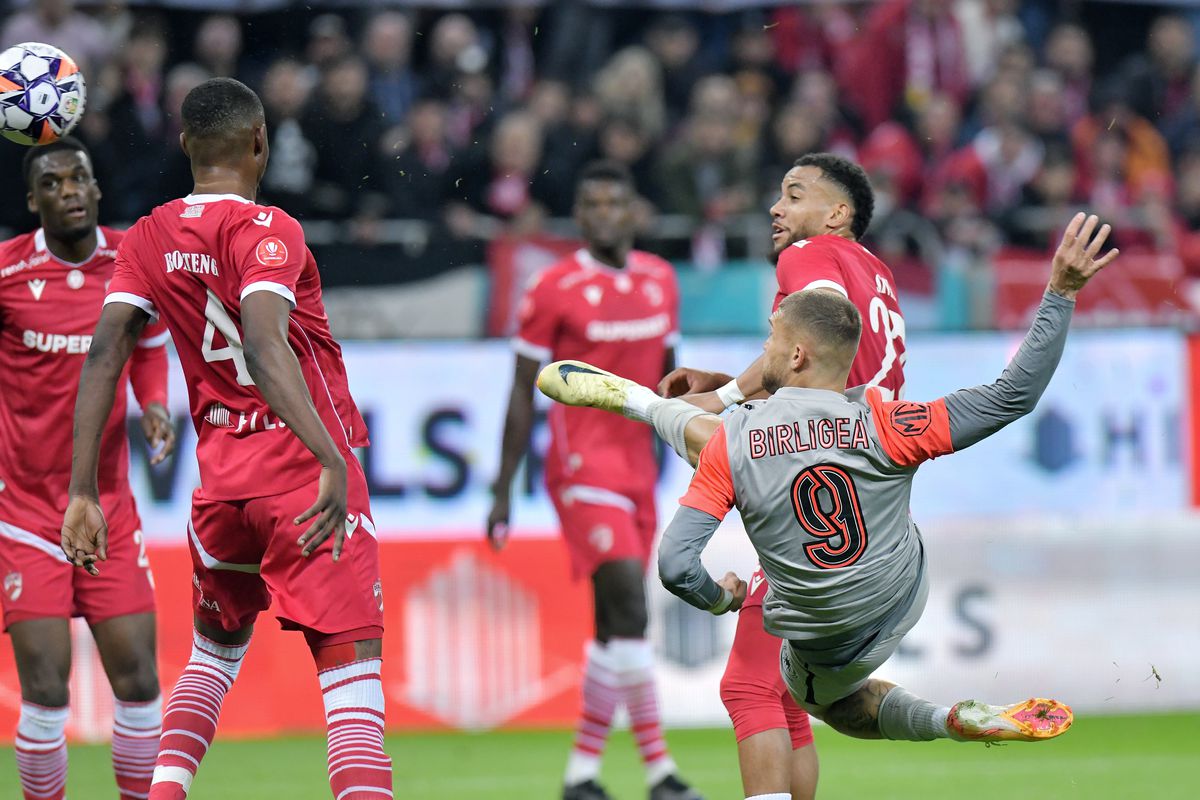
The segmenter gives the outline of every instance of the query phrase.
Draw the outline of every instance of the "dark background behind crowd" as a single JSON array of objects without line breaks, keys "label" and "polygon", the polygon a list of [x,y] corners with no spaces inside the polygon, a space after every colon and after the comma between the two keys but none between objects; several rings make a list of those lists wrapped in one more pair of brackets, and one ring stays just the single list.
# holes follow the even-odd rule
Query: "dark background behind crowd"
[{"label": "dark background behind crowd", "polygon": [[[35,0],[9,10],[0,28],[4,45],[33,39],[59,44],[78,60],[89,81],[88,109],[77,134],[92,147],[104,193],[102,220],[129,223],[158,203],[190,191],[186,160],[178,148],[178,109],[186,91],[212,75],[235,76],[260,91],[271,128],[272,157],[262,196],[305,221],[314,240],[337,241],[357,255],[327,280],[343,284],[411,281],[486,259],[486,243],[500,234],[562,230],[580,165],[599,156],[629,164],[643,198],[645,234],[675,259],[714,268],[728,257],[764,258],[766,236],[737,239],[748,218],[760,230],[784,170],[806,151],[831,150],[857,159],[869,171],[879,196],[868,243],[890,262],[908,291],[930,293],[940,267],[956,253],[981,257],[1012,244],[1045,252],[1071,212],[1084,205],[1113,223],[1122,249],[1177,253],[1190,274],[1200,276],[1200,73],[1197,69],[1197,16],[1184,7],[1052,0],[896,0],[848,4],[821,2],[712,13],[568,2],[458,10],[372,4],[302,5],[242,16],[130,6],[119,0],[77,8],[68,0]],[[4,186],[19,186],[20,149],[4,143],[0,163]],[[0,206],[0,228],[25,229],[35,224],[19,202]]]}]

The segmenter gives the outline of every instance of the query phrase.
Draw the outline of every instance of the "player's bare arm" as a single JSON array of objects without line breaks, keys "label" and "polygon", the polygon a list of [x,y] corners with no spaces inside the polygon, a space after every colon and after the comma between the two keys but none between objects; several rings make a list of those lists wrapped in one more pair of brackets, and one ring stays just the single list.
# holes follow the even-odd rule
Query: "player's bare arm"
[{"label": "player's bare arm", "polygon": [[81,374],[74,419],[72,473],[69,491],[69,502],[63,521],[61,546],[69,561],[95,575],[100,573],[95,562],[107,559],[107,525],[100,507],[97,474],[103,430],[111,412],[118,381],[150,317],[145,311],[124,303],[110,303],[102,312]]},{"label": "player's bare arm", "polygon": [[299,363],[286,338],[291,308],[287,299],[267,290],[248,294],[242,302],[242,319],[246,365],[251,377],[271,409],[297,436],[321,464],[318,495],[312,506],[295,518],[295,525],[314,520],[297,541],[306,557],[330,536],[334,537],[332,560],[338,561],[343,547],[347,509],[347,472],[346,463],[317,412],[302,375]]},{"label": "player's bare arm", "polygon": [[498,475],[493,486],[493,504],[486,521],[486,532],[489,543],[496,550],[502,549],[507,541],[510,510],[511,486],[521,460],[524,456],[529,444],[534,415],[533,394],[539,363],[534,359],[518,354],[515,361],[513,380],[504,426],[500,467]]}]

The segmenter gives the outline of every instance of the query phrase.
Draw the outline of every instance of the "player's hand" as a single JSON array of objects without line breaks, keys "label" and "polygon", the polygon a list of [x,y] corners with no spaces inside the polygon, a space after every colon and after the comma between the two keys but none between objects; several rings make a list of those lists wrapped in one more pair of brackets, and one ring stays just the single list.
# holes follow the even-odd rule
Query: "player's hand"
[{"label": "player's hand", "polygon": [[1096,231],[1099,219],[1096,215],[1087,216],[1081,212],[1075,215],[1065,230],[1063,238],[1053,258],[1049,289],[1068,299],[1074,299],[1080,289],[1097,273],[1118,257],[1119,250],[1114,248],[1099,258],[1096,258],[1111,232],[1111,225],[1105,224]]},{"label": "player's hand", "polygon": [[76,496],[71,498],[65,514],[61,532],[61,547],[68,560],[75,566],[84,568],[90,575],[98,575],[99,571],[95,564],[97,560],[103,561],[107,559],[107,541],[108,527],[103,513],[97,500],[89,497]]},{"label": "player's hand", "polygon": [[174,427],[171,421],[169,411],[161,403],[149,403],[146,408],[141,419],[141,424],[143,432],[152,452],[150,460],[150,465],[156,465],[162,462],[174,452],[176,441],[176,436]]},{"label": "player's hand", "polygon": [[509,533],[510,502],[506,492],[496,494],[492,507],[487,518],[486,527],[486,535],[491,548],[498,552],[504,548],[508,541]]},{"label": "player's hand", "polygon": [[723,589],[727,589],[733,594],[733,599],[727,611],[738,611],[744,603],[746,599],[748,591],[748,584],[737,576],[734,572],[730,571],[717,583]]},{"label": "player's hand", "polygon": [[683,395],[715,391],[734,379],[730,376],[720,373],[685,367],[680,367],[673,370],[661,380],[658,386],[659,395],[666,398],[678,397]]},{"label": "player's hand", "polygon": [[333,466],[324,466],[320,473],[317,498],[313,505],[294,520],[295,525],[301,525],[311,519],[315,520],[297,541],[302,548],[302,555],[306,557],[316,550],[330,535],[334,537],[332,557],[335,562],[339,560],[346,534],[347,505],[347,474],[345,461],[341,461]]}]

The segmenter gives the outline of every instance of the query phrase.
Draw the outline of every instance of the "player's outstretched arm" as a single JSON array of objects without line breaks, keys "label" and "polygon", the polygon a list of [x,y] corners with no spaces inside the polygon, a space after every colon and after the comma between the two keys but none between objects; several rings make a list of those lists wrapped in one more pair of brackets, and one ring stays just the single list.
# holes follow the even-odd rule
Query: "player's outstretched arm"
[{"label": "player's outstretched arm", "polygon": [[515,361],[513,380],[504,426],[499,473],[493,485],[493,504],[486,522],[486,535],[493,548],[500,551],[507,542],[510,514],[511,486],[521,460],[525,454],[529,444],[534,415],[533,393],[539,365],[537,360],[518,354]]},{"label": "player's outstretched arm", "polygon": [[148,314],[139,307],[115,301],[105,306],[93,335],[90,349],[81,374],[74,416],[72,472],[69,488],[69,501],[61,532],[61,545],[68,559],[76,566],[83,567],[93,575],[99,574],[95,562],[107,558],[107,527],[100,507],[97,476],[102,434],[110,416],[119,379],[149,318]]},{"label": "player's outstretched arm", "polygon": [[293,431],[316,458],[322,467],[317,498],[313,505],[294,520],[297,526],[311,519],[312,523],[298,541],[304,556],[308,556],[330,536],[334,536],[333,559],[339,560],[344,540],[347,505],[347,472],[346,463],[317,412],[304,380],[299,363],[288,342],[287,335],[291,306],[287,299],[271,291],[258,291],[248,294],[242,301],[241,309],[246,365],[251,377],[273,413]]},{"label": "player's outstretched arm", "polygon": [[678,397],[710,413],[722,414],[726,409],[763,393],[761,362],[760,356],[735,379],[727,374],[684,367],[675,369],[663,378],[658,387],[659,395],[668,398]]},{"label": "player's outstretched arm", "polygon": [[1033,410],[1048,384],[1062,355],[1077,294],[1092,277],[1115,260],[1120,252],[1114,248],[1100,257],[1100,252],[1111,230],[1108,224],[1098,227],[1098,217],[1079,213],[1072,219],[1053,258],[1049,283],[1032,325],[1016,355],[994,383],[958,391],[945,397],[952,447],[958,451],[983,439]]}]

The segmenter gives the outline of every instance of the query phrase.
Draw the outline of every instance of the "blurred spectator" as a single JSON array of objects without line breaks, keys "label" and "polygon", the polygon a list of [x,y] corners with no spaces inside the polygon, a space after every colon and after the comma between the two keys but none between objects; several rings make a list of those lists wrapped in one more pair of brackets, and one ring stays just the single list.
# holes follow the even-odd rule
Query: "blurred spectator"
[{"label": "blurred spectator", "polygon": [[164,106],[166,120],[164,138],[164,159],[159,202],[185,196],[191,192],[194,186],[189,160],[179,144],[179,137],[182,132],[181,110],[184,99],[191,90],[213,76],[202,68],[194,64],[185,63],[173,67],[166,75],[165,81]]},{"label": "blurred spectator", "polygon": [[1193,279],[1200,279],[1200,149],[1193,147],[1181,154],[1176,173],[1176,193],[1174,199],[1174,207],[1177,216],[1175,234],[1175,244],[1188,276]]},{"label": "blurred spectator", "polygon": [[1190,22],[1183,16],[1168,15],[1159,17],[1152,25],[1147,38],[1146,51],[1130,58],[1122,69],[1127,95],[1135,112],[1161,127],[1187,107],[1190,94],[1192,74],[1196,65],[1195,46],[1195,32]]},{"label": "blurred spectator", "polygon": [[778,110],[771,124],[769,135],[766,139],[761,174],[761,184],[764,190],[764,198],[773,202],[778,195],[780,183],[784,174],[791,169],[797,159],[808,153],[826,151],[822,130],[816,120],[803,105],[792,101]]},{"label": "blurred spectator", "polygon": [[1060,230],[1086,200],[1079,192],[1079,181],[1072,152],[1069,147],[1058,142],[1047,147],[1037,174],[1022,187],[1020,203],[1001,218],[1001,223],[1010,244],[1045,251],[1054,248],[1060,240]]},{"label": "blurred spectator", "polygon": [[996,76],[980,91],[972,118],[968,120],[963,134],[972,138],[984,129],[997,125],[1023,122],[1026,111],[1027,93],[1026,86],[1018,76],[1002,72]]},{"label": "blurred spectator", "polygon": [[213,15],[205,18],[196,34],[194,48],[194,59],[198,65],[215,77],[235,77],[242,76],[244,81],[246,72],[240,62],[243,44],[243,38],[241,24],[237,18],[230,15]]},{"label": "blurred spectator", "polygon": [[1072,130],[1072,142],[1085,196],[1115,209],[1129,203],[1145,189],[1159,184],[1170,177],[1169,153],[1165,141],[1152,124],[1134,112],[1129,103],[1127,89],[1118,81],[1111,81],[1096,92],[1096,111],[1079,121]]},{"label": "blurred spectator", "polygon": [[961,143],[961,114],[958,106],[949,96],[939,93],[933,95],[922,110],[918,113],[915,126],[916,142],[923,154],[926,174],[936,175],[940,172],[947,161],[957,150]]},{"label": "blurred spectator", "polygon": [[661,67],[662,96],[670,124],[674,125],[686,115],[694,86],[704,73],[699,54],[700,37],[696,28],[687,18],[677,14],[665,14],[652,23],[645,37],[646,45]]},{"label": "blurred spectator", "polygon": [[859,150],[858,161],[867,173],[887,179],[890,193],[890,201],[897,206],[910,204],[918,198],[921,187],[923,167],[922,153],[905,129],[898,122],[887,122],[877,127],[866,139]]},{"label": "blurred spectator", "polygon": [[756,200],[752,182],[755,172],[754,165],[735,144],[735,121],[727,116],[720,116],[710,113],[699,113],[689,117],[685,124],[683,142],[663,151],[656,173],[664,212],[685,214],[699,221],[722,222],[730,216],[748,210]]},{"label": "blurred spectator", "polygon": [[135,220],[166,198],[159,189],[167,147],[177,147],[177,142],[168,142],[169,133],[163,108],[164,66],[167,56],[167,41],[162,27],[155,21],[143,20],[135,28],[122,53],[121,93],[113,102],[107,114],[111,129],[106,148],[97,158],[111,157],[122,168],[113,171],[113,179],[108,190],[114,196],[116,219]]},{"label": "blurred spectator", "polygon": [[553,184],[554,203],[547,209],[555,216],[571,214],[575,173],[590,153],[590,130],[581,147],[579,133],[571,123],[572,98],[570,88],[567,83],[555,80],[540,80],[534,85],[529,93],[528,109],[537,119],[544,133],[544,146],[542,164],[546,180]]},{"label": "blurred spectator", "polygon": [[353,44],[347,33],[344,19],[340,15],[330,13],[317,16],[313,19],[308,28],[308,41],[306,49],[306,59],[315,76],[330,65],[350,54],[353,48]]},{"label": "blurred spectator", "polygon": [[858,23],[844,4],[824,2],[808,5],[793,4],[772,10],[767,30],[773,41],[777,63],[786,75],[806,69],[832,70],[846,54],[858,29]]},{"label": "blurred spectator", "polygon": [[786,89],[790,74],[778,67],[775,48],[775,40],[766,29],[760,16],[753,14],[743,20],[742,24],[735,32],[731,42],[729,59],[723,71],[729,74],[742,86],[747,79],[757,80],[765,79],[769,87],[768,101],[772,100]]},{"label": "blurred spectator", "polygon": [[1003,53],[1013,45],[1022,42],[1024,38],[1024,28],[1017,16],[1020,0],[958,0],[955,4],[954,12],[962,33],[971,87],[980,87],[994,76]]},{"label": "blurred spectator", "polygon": [[1021,189],[1037,172],[1040,166],[1043,150],[1041,143],[1026,130],[1017,120],[1006,120],[982,130],[972,143],[972,147],[987,176],[985,206],[988,212],[994,214],[1002,213],[1011,208],[1019,201]]},{"label": "blurred spectator", "polygon": [[1195,149],[1200,143],[1200,65],[1193,70],[1190,95],[1187,104],[1161,126],[1173,158],[1180,158],[1187,152]]},{"label": "blurred spectator", "polygon": [[946,93],[961,104],[966,101],[970,87],[967,75],[967,58],[961,29],[953,13],[951,0],[887,0],[868,12],[863,29],[853,42],[845,59],[839,65],[839,81],[869,130],[899,111],[906,114],[919,111],[935,92]]},{"label": "blurred spectator", "polygon": [[412,24],[409,15],[394,11],[381,11],[370,18],[364,30],[362,48],[369,70],[369,90],[372,101],[391,125],[401,122],[416,99],[419,88],[418,79],[411,68]]},{"label": "blurred spectator", "polygon": [[0,28],[0,46],[4,47],[23,42],[42,42],[58,47],[71,56],[85,74],[107,62],[112,52],[111,45],[104,28],[92,18],[76,10],[74,0],[34,0],[31,7],[15,14]]},{"label": "blurred spectator", "polygon": [[830,72],[818,69],[805,70],[797,76],[791,91],[791,101],[798,103],[811,115],[821,131],[827,150],[853,159],[857,142],[862,132],[861,120],[841,102],[842,93]]},{"label": "blurred spectator", "polygon": [[541,169],[543,134],[539,121],[529,112],[514,111],[499,120],[486,150],[476,152],[455,166],[453,183],[448,191],[447,225],[459,237],[491,236],[506,227],[516,232],[529,233],[536,229],[544,215],[544,209],[557,200],[551,196],[552,186]]},{"label": "blurred spectator", "polygon": [[1075,24],[1064,24],[1053,29],[1047,41],[1045,52],[1046,65],[1062,77],[1064,106],[1068,124],[1073,125],[1087,114],[1092,89],[1094,58],[1094,52],[1090,36],[1083,28]]},{"label": "blurred spectator", "polygon": [[468,16],[457,12],[441,17],[434,26],[431,36],[428,65],[425,72],[431,85],[445,97],[454,94],[463,75],[477,75],[487,69],[488,57],[475,24]]},{"label": "blurred spectator", "polygon": [[500,30],[499,53],[499,94],[505,101],[521,101],[527,98],[536,81],[535,33],[541,10],[536,5],[518,3],[505,7],[503,14],[503,23]]},{"label": "blurred spectator", "polygon": [[641,196],[652,204],[658,204],[658,193],[654,173],[653,143],[633,120],[618,115],[608,118],[602,123],[598,137],[598,153],[600,158],[626,165],[634,179],[636,189]]},{"label": "blurred spectator", "polygon": [[453,153],[446,135],[446,108],[444,102],[431,98],[424,98],[415,103],[408,116],[406,125],[392,130],[385,138],[384,154],[386,159],[383,171],[389,202],[389,212],[392,216],[436,221],[441,214],[450,180],[448,175],[452,162]]},{"label": "blurred spectator", "polygon": [[381,180],[378,149],[384,126],[380,114],[367,96],[368,82],[367,67],[361,59],[350,55],[328,66],[321,80],[317,102],[311,103],[302,123],[304,135],[314,146],[317,158],[311,202],[313,212],[336,219],[369,217],[379,213],[385,201],[379,191]]},{"label": "blurred spectator", "polygon": [[657,138],[665,131],[666,111],[663,97],[662,70],[651,52],[637,45],[618,51],[597,75],[594,83],[596,95],[605,114],[623,114],[635,119],[646,135]]},{"label": "blurred spectator", "polygon": [[262,190],[268,201],[286,208],[293,216],[304,217],[311,212],[311,195],[314,184],[317,159],[316,147],[307,137],[302,126],[302,119],[313,89],[313,83],[309,73],[301,62],[288,58],[277,60],[268,70],[263,81],[262,99],[269,129],[271,156],[262,181]]},{"label": "blurred spectator", "polygon": [[[868,160],[862,164],[870,179],[875,197],[874,215],[866,236],[865,245],[889,266],[906,301],[904,317],[911,322],[914,318],[914,305],[925,305],[935,292],[936,270],[943,257],[941,238],[937,227],[922,215],[913,211],[903,203],[901,190],[896,181],[897,174],[886,160]],[[926,299],[924,303],[918,303],[918,298]]]},{"label": "blurred spectator", "polygon": [[1042,69],[1035,72],[1031,78],[1028,90],[1027,115],[1027,123],[1032,133],[1040,139],[1044,145],[1068,143],[1070,137],[1064,85],[1060,74],[1048,69]]}]

